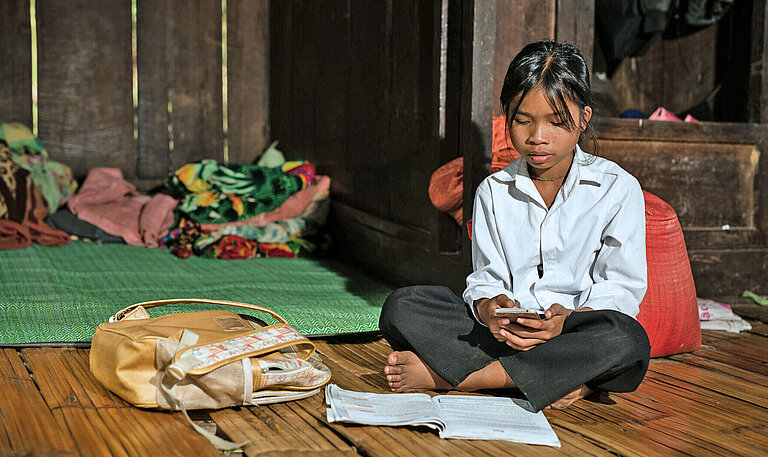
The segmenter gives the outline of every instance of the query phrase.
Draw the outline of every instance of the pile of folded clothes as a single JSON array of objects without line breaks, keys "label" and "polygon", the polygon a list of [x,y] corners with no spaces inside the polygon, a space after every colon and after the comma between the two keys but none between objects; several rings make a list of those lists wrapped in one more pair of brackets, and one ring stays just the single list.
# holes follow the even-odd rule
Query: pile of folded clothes
[{"label": "pile of folded clothes", "polygon": [[180,257],[195,255],[220,258],[283,257],[294,257],[303,249],[310,249],[314,246],[306,237],[325,225],[329,207],[330,177],[316,176],[314,166],[306,161],[285,161],[273,142],[256,165],[223,164],[210,160],[187,164],[177,170],[165,182],[171,196],[179,200],[176,210],[176,220],[169,234],[160,241],[161,245],[169,247],[174,254]]},{"label": "pile of folded clothes", "polygon": [[39,141],[25,125],[0,123],[0,249],[22,248],[33,242],[45,245],[63,245],[74,239],[102,242],[115,242],[146,247],[166,247],[179,257],[185,258],[194,255],[227,259],[260,257],[295,257],[300,253],[314,250],[319,242],[327,243],[326,239],[318,236],[325,224],[329,208],[330,177],[316,175],[314,166],[306,161],[286,161],[274,142],[253,165],[225,163],[209,160],[186,164],[167,177],[164,191],[149,195],[140,192],[115,168],[92,168],[76,194],[77,184],[67,166],[51,160]]}]

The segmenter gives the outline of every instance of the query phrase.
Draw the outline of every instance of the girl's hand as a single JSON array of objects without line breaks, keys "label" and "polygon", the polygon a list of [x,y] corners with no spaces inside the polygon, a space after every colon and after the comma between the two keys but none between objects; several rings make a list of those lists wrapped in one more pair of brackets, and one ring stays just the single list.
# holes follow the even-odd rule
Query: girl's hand
[{"label": "girl's hand", "polygon": [[507,338],[501,335],[502,326],[508,326],[510,323],[510,319],[506,317],[499,317],[495,315],[495,309],[505,307],[509,308],[516,307],[515,302],[504,294],[500,294],[490,299],[487,298],[478,300],[475,302],[478,318],[489,328],[495,339],[501,342],[507,342]]},{"label": "girl's hand", "polygon": [[499,333],[507,344],[515,349],[519,350],[526,351],[559,335],[562,331],[565,319],[573,310],[568,309],[559,304],[555,303],[545,312],[545,319],[540,319],[517,318],[515,322],[503,326]]}]

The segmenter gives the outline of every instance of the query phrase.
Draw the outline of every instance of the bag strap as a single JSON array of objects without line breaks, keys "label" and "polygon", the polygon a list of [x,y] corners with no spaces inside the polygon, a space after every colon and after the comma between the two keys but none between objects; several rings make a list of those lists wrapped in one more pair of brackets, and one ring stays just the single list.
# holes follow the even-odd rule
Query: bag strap
[{"label": "bag strap", "polygon": [[[158,385],[159,389],[175,407],[183,413],[189,423],[197,432],[203,436],[218,449],[224,451],[230,451],[241,448],[250,442],[248,441],[237,443],[219,437],[214,434],[207,431],[191,420],[183,403],[173,392],[173,387],[183,378],[173,376],[169,379],[165,376],[168,374],[174,374],[167,371],[160,371]],[[185,330],[182,335],[178,346],[177,351],[196,343],[198,339],[198,335],[191,331]]]},{"label": "bag strap", "polygon": [[171,304],[186,303],[201,303],[214,304],[244,308],[264,312],[271,315],[281,323],[287,323],[287,321],[279,314],[267,308],[256,305],[238,302],[212,299],[192,298],[182,298],[180,299],[169,299],[150,301],[133,304],[119,311],[109,318],[109,322],[118,322],[127,314],[134,309],[140,307],[146,308],[144,309]]}]

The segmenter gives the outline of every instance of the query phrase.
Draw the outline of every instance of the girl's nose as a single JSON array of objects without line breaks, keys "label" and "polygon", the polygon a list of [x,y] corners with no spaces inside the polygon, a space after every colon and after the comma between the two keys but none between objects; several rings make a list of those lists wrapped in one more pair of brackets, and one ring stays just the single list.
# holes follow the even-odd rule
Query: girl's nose
[{"label": "girl's nose", "polygon": [[531,129],[529,130],[528,143],[536,145],[546,143],[547,141],[544,129],[544,125],[540,123],[536,123],[531,125]]}]

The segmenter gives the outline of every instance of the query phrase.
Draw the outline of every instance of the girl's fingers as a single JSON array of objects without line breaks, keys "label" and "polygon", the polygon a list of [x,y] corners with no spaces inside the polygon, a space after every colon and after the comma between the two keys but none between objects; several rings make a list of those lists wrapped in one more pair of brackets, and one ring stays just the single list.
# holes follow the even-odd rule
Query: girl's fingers
[{"label": "girl's fingers", "polygon": [[545,329],[549,323],[545,320],[525,318],[517,318],[516,323],[522,326],[535,329]]},{"label": "girl's fingers", "polygon": [[507,344],[516,349],[521,350],[527,350],[533,347],[546,341],[546,340],[535,338],[522,338],[519,336],[510,332],[503,328],[500,332],[501,335],[505,337]]},{"label": "girl's fingers", "polygon": [[522,338],[547,339],[551,338],[552,328],[549,326],[539,328],[535,328],[524,326],[517,324],[513,324],[504,328],[506,330]]}]

